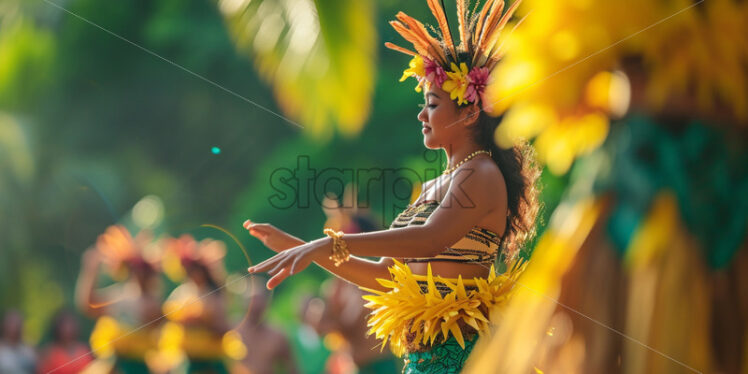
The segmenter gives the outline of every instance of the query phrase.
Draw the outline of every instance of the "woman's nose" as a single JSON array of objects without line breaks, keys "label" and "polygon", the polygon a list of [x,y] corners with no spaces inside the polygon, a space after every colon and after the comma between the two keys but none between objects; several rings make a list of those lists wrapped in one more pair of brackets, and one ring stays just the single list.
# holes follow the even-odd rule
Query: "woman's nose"
[{"label": "woman's nose", "polygon": [[422,122],[427,122],[428,120],[427,112],[427,108],[424,106],[416,118]]}]

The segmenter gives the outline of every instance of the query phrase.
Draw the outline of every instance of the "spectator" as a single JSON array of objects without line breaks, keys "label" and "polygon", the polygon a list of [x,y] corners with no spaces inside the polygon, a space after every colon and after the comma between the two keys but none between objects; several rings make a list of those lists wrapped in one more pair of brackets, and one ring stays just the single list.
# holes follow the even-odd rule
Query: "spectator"
[{"label": "spectator", "polygon": [[30,374],[34,373],[36,362],[36,355],[33,349],[22,342],[23,321],[23,317],[19,311],[12,309],[6,312],[2,320],[2,324],[0,332],[0,374]]},{"label": "spectator", "polygon": [[78,373],[84,369],[93,359],[92,355],[87,345],[78,340],[79,327],[78,322],[74,314],[67,310],[60,310],[53,319],[51,329],[52,343],[42,351],[38,372],[41,373],[48,373],[53,371],[57,374],[71,374]]}]

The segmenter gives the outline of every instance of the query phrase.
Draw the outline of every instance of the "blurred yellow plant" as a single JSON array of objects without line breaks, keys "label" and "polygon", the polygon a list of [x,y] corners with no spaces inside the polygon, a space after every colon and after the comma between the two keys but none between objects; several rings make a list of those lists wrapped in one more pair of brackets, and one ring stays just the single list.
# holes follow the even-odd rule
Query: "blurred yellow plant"
[{"label": "blurred yellow plant", "polygon": [[494,114],[505,114],[505,119],[496,134],[496,142],[505,147],[520,139],[537,138],[536,146],[539,158],[556,174],[566,173],[575,158],[598,147],[607,136],[610,118],[622,116],[628,109],[631,93],[628,77],[620,72],[623,59],[630,56],[640,56],[645,72],[644,92],[645,110],[657,112],[666,108],[671,101],[693,96],[696,100],[695,109],[705,114],[725,110],[744,124],[748,117],[748,38],[742,37],[731,40],[727,35],[748,35],[748,4],[729,0],[710,0],[694,8],[690,0],[658,1],[645,0],[623,1],[601,1],[579,0],[567,1],[525,0],[517,11],[527,16],[514,32],[502,35],[499,43],[504,45],[506,54],[493,73],[495,77],[486,92],[487,107]]},{"label": "blurred yellow plant", "polygon": [[[0,186],[4,186],[3,190],[7,192],[10,188],[9,184],[12,180],[20,184],[28,183],[35,174],[35,168],[32,150],[27,132],[18,119],[4,112],[0,111],[0,160],[0,173],[3,177],[0,181]],[[6,195],[9,199],[11,194]]]},{"label": "blurred yellow plant", "polygon": [[540,239],[527,269],[518,280],[512,297],[500,315],[493,316],[491,320],[495,327],[490,339],[479,340],[463,373],[527,373],[535,369],[536,351],[543,336],[549,334],[549,323],[557,306],[555,302],[561,290],[561,280],[573,264],[575,257],[603,212],[606,204],[604,199],[586,198],[579,201],[562,205],[554,212],[549,227]]},{"label": "blurred yellow plant", "polygon": [[351,1],[317,0],[219,0],[218,5],[225,18],[232,37],[240,50],[251,55],[257,69],[262,77],[272,83],[277,103],[286,115],[302,124],[309,134],[319,139],[328,138],[332,133],[334,123],[344,135],[355,135],[361,130],[370,112],[371,98],[373,92],[376,36],[373,15],[373,4],[370,0]]}]

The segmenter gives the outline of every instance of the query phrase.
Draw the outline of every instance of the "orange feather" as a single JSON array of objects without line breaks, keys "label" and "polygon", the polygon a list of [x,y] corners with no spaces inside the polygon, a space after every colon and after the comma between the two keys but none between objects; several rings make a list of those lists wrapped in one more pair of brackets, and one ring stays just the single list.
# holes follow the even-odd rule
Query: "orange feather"
[{"label": "orange feather", "polygon": [[482,9],[473,31],[473,46],[477,46],[479,39],[481,33],[484,27],[484,23],[486,15],[493,4],[494,0],[487,0]]},{"label": "orange feather", "polygon": [[429,55],[428,49],[424,42],[410,30],[398,21],[390,21],[391,26],[400,34],[403,38],[412,43],[418,53],[425,56]]},{"label": "orange feather", "polygon": [[477,42],[475,47],[476,51],[475,56],[476,58],[480,59],[482,55],[485,55],[485,41],[490,32],[495,24],[499,19],[504,7],[504,0],[499,0],[492,3],[490,11],[485,19]]},{"label": "orange feather", "polygon": [[389,42],[387,42],[383,45],[388,48],[408,55],[414,56],[418,55],[416,52],[412,51]]},{"label": "orange feather", "polygon": [[513,14],[521,2],[521,0],[517,0],[512,4],[504,15],[498,23],[491,32],[487,40],[489,44],[495,43],[497,38],[498,38],[499,34]]},{"label": "orange feather", "polygon": [[399,20],[407,25],[414,34],[418,35],[421,39],[429,48],[427,48],[430,52],[429,57],[432,59],[437,60],[445,64],[447,61],[439,41],[430,34],[422,23],[402,12],[399,12],[396,16]]},{"label": "orange feather", "polygon": [[484,24],[484,27],[480,36],[479,42],[478,44],[480,49],[485,46],[485,42],[489,35],[490,35],[496,24],[500,19],[505,4],[503,0],[494,3],[490,12]]},{"label": "orange feather", "polygon": [[431,11],[435,17],[438,23],[443,35],[443,41],[447,50],[451,53],[454,59],[456,60],[457,56],[456,50],[453,42],[444,10],[439,3],[435,0],[427,0],[428,5]]},{"label": "orange feather", "polygon": [[[485,65],[487,68],[491,69],[502,59],[504,54],[503,47],[503,43],[497,46],[495,43],[492,46],[490,51],[485,53],[484,52],[485,56],[490,56],[487,61]],[[526,15],[518,21],[511,30],[509,35],[511,35],[517,28],[527,17]]]}]

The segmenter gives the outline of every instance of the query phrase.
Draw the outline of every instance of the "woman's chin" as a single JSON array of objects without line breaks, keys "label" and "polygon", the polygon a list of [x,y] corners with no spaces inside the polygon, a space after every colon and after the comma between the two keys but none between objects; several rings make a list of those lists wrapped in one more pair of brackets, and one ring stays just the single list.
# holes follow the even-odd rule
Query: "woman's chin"
[{"label": "woman's chin", "polygon": [[424,138],[424,146],[429,149],[437,149],[441,148],[439,144],[433,140],[433,138],[428,135],[425,135]]}]

